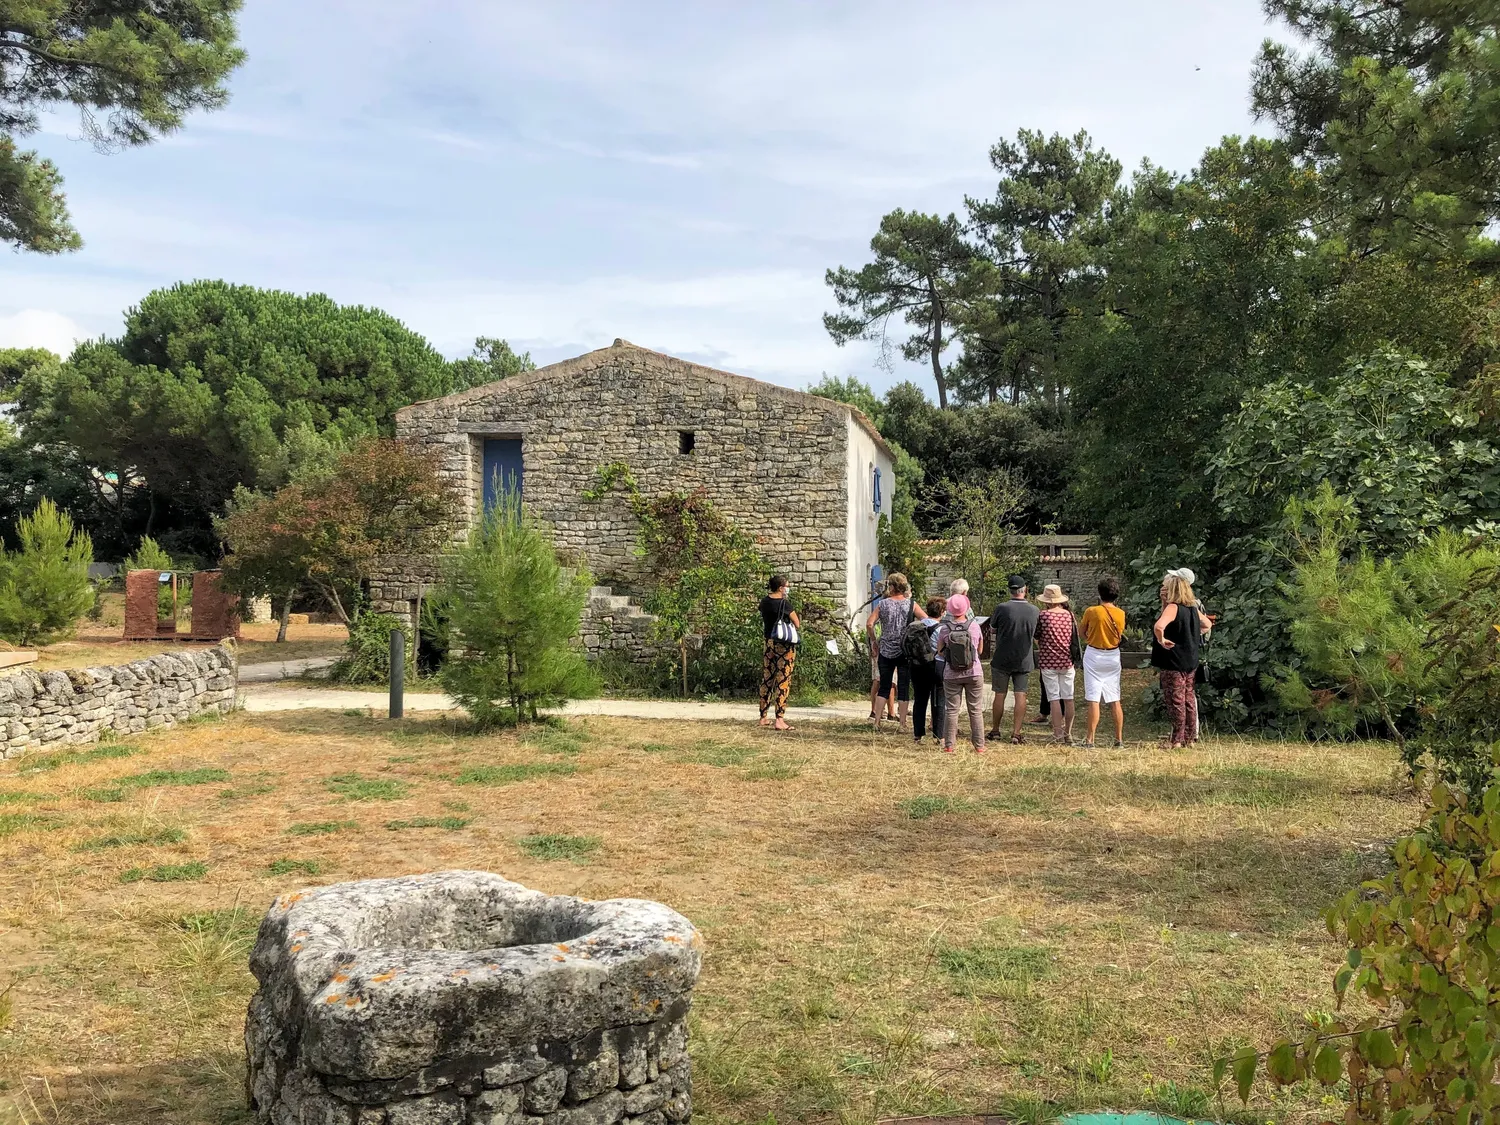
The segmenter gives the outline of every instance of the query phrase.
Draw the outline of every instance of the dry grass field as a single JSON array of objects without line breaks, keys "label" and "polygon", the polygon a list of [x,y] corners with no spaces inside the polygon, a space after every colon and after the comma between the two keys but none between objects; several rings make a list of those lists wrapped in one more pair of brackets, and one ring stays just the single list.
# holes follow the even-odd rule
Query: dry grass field
[{"label": "dry grass field", "polygon": [[[703,1122],[867,1121],[900,1114],[997,1111],[1039,1122],[1056,1106],[1150,1106],[1191,1116],[1213,1113],[1206,1090],[1210,1055],[1242,1041],[1264,1042],[1330,1003],[1329,979],[1340,954],[1319,919],[1334,893],[1381,866],[1380,842],[1412,826],[1418,812],[1389,747],[1211,740],[1189,753],[1163,753],[1150,740],[1117,752],[1032,745],[950,756],[857,726],[809,725],[782,737],[744,725],[595,720],[521,734],[467,735],[443,719],[394,723],[351,715],[305,712],[204,722],[115,745],[27,758],[0,766],[0,989],[0,1120],[134,1124],[244,1121],[240,1032],[251,983],[244,960],[260,914],[275,894],[308,884],[454,867],[483,867],[553,893],[659,898],[692,918],[708,940],[693,1022],[698,1111]],[[1235,1118],[1303,1122],[1319,1109],[1320,1092],[1301,1089]]]}]

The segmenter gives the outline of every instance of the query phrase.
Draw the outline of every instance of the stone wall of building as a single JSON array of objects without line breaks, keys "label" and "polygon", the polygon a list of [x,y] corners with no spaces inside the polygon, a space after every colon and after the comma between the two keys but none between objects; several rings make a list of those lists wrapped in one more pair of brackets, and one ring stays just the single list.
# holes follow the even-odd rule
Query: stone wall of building
[{"label": "stone wall of building", "polygon": [[206,649],[185,649],[122,665],[38,672],[27,668],[0,676],[0,757],[9,758],[33,748],[92,742],[107,733],[121,735],[172,724],[205,712],[228,713],[235,705],[237,659],[232,649],[222,645]]},{"label": "stone wall of building", "polygon": [[[470,521],[477,517],[482,505],[482,457],[485,438],[521,438],[524,498],[529,508],[553,527],[561,554],[588,567],[595,579],[626,595],[641,588],[641,560],[634,554],[639,530],[625,491],[617,488],[598,499],[587,499],[605,465],[625,464],[646,497],[702,489],[721,511],[754,538],[770,565],[787,573],[798,587],[842,604],[847,591],[847,451],[848,408],[795,391],[694,365],[618,341],[615,346],[489,386],[405,408],[397,414],[397,435],[435,450],[443,472],[462,492]],[[394,567],[372,582],[371,599],[379,610],[404,613],[422,567]]]}]

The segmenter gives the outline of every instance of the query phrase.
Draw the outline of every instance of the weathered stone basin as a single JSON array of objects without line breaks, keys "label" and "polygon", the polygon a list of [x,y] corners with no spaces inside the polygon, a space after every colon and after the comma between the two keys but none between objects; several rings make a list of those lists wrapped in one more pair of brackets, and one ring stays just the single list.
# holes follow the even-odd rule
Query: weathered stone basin
[{"label": "weathered stone basin", "polygon": [[448,872],[334,885],[279,897],[262,921],[250,966],[260,985],[246,1016],[247,1094],[258,1121],[286,1125],[488,1125],[678,1125],[691,1117],[691,1080],[684,1023],[701,963],[702,939],[689,921],[663,905],[643,900],[590,901],[542,894],[483,871]]}]

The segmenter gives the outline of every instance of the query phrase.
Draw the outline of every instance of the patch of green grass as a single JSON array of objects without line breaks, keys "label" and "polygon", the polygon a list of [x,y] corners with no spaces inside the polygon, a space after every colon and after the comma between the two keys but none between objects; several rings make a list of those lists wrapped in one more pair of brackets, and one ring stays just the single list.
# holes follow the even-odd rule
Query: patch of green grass
[{"label": "patch of green grass", "polygon": [[455,784],[504,785],[549,776],[570,776],[576,772],[576,766],[570,762],[543,762],[539,763],[523,763],[495,766],[477,766],[466,768],[453,778]]},{"label": "patch of green grass", "polygon": [[162,882],[179,882],[200,880],[206,876],[208,869],[206,864],[200,861],[194,861],[176,865],[159,865],[149,868],[134,867],[123,872],[120,877],[121,883],[132,883],[141,881]]},{"label": "patch of green grass", "polygon": [[941,795],[918,795],[901,802],[899,807],[910,819],[919,820],[928,819],[936,815],[969,809],[973,806],[968,802]]},{"label": "patch of green grass", "polygon": [[48,830],[60,827],[60,822],[55,818],[28,812],[22,813],[0,813],[0,837],[8,836],[17,832],[34,829]]},{"label": "patch of green grass", "polygon": [[95,838],[76,845],[74,850],[83,851],[91,851],[130,846],[161,846],[180,843],[186,839],[186,834],[181,828],[169,827],[155,830],[120,834]]},{"label": "patch of green grass", "polygon": [[440,805],[445,809],[454,812],[468,812],[472,809],[468,802],[461,800],[443,800]]},{"label": "patch of green grass", "polygon": [[467,827],[472,822],[472,818],[449,816],[439,817],[425,816],[401,820],[393,820],[386,823],[386,829],[395,831],[408,829],[439,828],[454,831]]},{"label": "patch of green grass", "polygon": [[219,791],[217,797],[228,800],[249,798],[266,794],[274,791],[276,787],[268,782],[250,782],[244,785]]},{"label": "patch of green grass", "polygon": [[312,876],[319,875],[323,869],[322,864],[316,860],[299,860],[283,857],[271,862],[268,866],[268,871],[273,875],[285,875],[299,872]]},{"label": "patch of green grass", "polygon": [[227,781],[231,778],[227,770],[210,767],[200,767],[195,769],[185,770],[155,769],[115,779],[118,786],[129,788],[145,788],[171,786],[194,786]]},{"label": "patch of green grass", "polygon": [[752,763],[743,771],[742,776],[748,780],[788,780],[798,778],[801,774],[800,767],[793,763],[778,761],[766,761],[768,762]]},{"label": "patch of green grass", "polygon": [[0,804],[30,804],[55,799],[50,794],[37,794],[18,791],[0,791]]},{"label": "patch of green grass", "polygon": [[66,765],[81,764],[100,760],[115,759],[136,755],[142,752],[137,746],[122,744],[103,744],[88,748],[62,751],[33,755],[28,758],[21,772],[27,774],[53,770]]},{"label": "patch of green grass", "polygon": [[598,837],[557,834],[540,834],[523,837],[517,842],[522,851],[533,858],[545,860],[564,860],[577,863],[584,861],[600,848],[601,841]]},{"label": "patch of green grass", "polygon": [[307,822],[294,822],[283,829],[284,834],[295,836],[307,836],[331,834],[358,828],[357,822],[346,820],[341,821]]},{"label": "patch of green grass", "polygon": [[1001,982],[1024,985],[1050,975],[1053,967],[1051,950],[1042,946],[976,944],[969,946],[946,946],[939,949],[937,959],[940,969],[961,989],[967,991],[979,986]]},{"label": "patch of green grass", "polygon": [[1044,815],[1055,811],[1051,802],[1031,794],[1018,793],[1005,796],[985,799],[981,804],[984,809],[1002,812],[1012,815]]},{"label": "patch of green grass", "polygon": [[521,739],[522,743],[535,748],[544,753],[575,755],[581,753],[591,736],[587,733],[576,728],[564,727],[541,726],[528,729]]},{"label": "patch of green grass", "polygon": [[325,784],[329,790],[349,800],[361,801],[370,800],[399,800],[409,795],[411,787],[407,782],[389,778],[367,778],[357,773],[347,773],[328,778]]},{"label": "patch of green grass", "polygon": [[115,787],[91,787],[79,790],[79,796],[88,801],[99,803],[118,803],[126,800],[127,794],[123,788]]},{"label": "patch of green grass", "polygon": [[667,744],[656,742],[649,742],[642,744],[637,748],[643,752],[650,753],[664,753],[672,751],[673,747]]},{"label": "patch of green grass", "polygon": [[221,933],[242,935],[253,935],[259,928],[261,915],[243,905],[230,908],[186,913],[173,920],[172,927],[186,933],[195,934]]},{"label": "patch of green grass", "polygon": [[720,767],[726,767],[742,765],[760,752],[758,748],[748,745],[708,739],[699,741],[685,757],[685,762]]}]

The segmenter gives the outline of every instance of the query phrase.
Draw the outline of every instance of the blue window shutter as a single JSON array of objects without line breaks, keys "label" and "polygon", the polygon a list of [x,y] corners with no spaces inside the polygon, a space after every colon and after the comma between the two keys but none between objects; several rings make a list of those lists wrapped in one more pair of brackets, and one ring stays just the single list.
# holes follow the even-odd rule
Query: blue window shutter
[{"label": "blue window shutter", "polygon": [[881,483],[882,475],[880,467],[875,467],[873,475],[873,506],[876,513],[880,513],[882,506],[882,498]]}]

